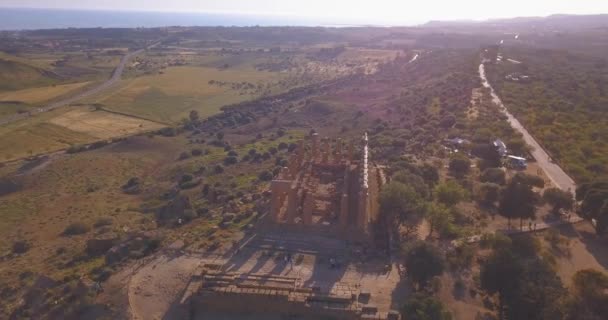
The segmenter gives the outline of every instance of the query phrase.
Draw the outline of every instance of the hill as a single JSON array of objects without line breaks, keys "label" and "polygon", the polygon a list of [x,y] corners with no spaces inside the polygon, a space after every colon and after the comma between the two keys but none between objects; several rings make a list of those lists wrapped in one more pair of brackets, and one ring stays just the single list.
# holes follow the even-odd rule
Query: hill
[{"label": "hill", "polygon": [[57,75],[49,71],[19,62],[0,58],[0,91],[18,90],[27,87],[51,85],[59,80]]}]

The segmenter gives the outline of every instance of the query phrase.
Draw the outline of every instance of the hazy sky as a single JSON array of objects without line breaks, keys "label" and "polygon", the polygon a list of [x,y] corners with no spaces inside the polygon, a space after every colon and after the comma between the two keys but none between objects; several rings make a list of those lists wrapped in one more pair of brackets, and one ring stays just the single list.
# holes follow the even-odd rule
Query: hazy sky
[{"label": "hazy sky", "polygon": [[421,0],[417,1],[401,0],[242,0],[0,0],[0,6],[9,7],[28,7],[53,8],[128,10],[173,11],[186,12],[208,12],[293,15],[309,17],[338,18],[342,19],[392,23],[444,19],[480,19],[521,16],[542,16],[558,13],[585,14],[596,13],[608,13],[608,0],[457,0]]}]

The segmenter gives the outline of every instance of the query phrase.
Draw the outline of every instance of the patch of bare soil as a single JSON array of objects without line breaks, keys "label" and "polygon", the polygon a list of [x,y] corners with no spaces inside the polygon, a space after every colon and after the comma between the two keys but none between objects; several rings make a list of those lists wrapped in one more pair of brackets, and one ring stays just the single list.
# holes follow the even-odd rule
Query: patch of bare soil
[{"label": "patch of bare soil", "polygon": [[130,307],[131,318],[135,320],[142,319],[178,319],[180,315],[173,315],[171,311],[179,304],[182,294],[191,278],[196,268],[201,262],[200,257],[193,257],[186,255],[173,256],[165,254],[161,254],[139,269],[130,279],[128,286],[128,299]]}]

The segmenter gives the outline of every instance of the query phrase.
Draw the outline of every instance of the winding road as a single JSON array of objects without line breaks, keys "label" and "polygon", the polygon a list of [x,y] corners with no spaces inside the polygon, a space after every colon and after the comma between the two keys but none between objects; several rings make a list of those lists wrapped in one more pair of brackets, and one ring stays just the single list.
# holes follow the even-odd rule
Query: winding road
[{"label": "winding road", "polygon": [[32,116],[36,114],[46,112],[61,107],[69,105],[79,100],[96,94],[112,86],[120,80],[127,62],[133,57],[141,53],[145,50],[153,47],[159,44],[161,42],[157,42],[145,48],[130,52],[123,56],[119,64],[115,69],[110,78],[104,82],[98,85],[69,97],[52,103],[43,107],[37,108],[26,113],[15,114],[4,118],[0,119],[0,125],[4,125],[10,123]]},{"label": "winding road", "polygon": [[510,124],[513,128],[522,134],[526,143],[534,149],[530,152],[536,160],[538,164],[556,187],[569,192],[574,193],[576,186],[574,180],[564,172],[564,170],[558,165],[550,160],[550,157],[547,153],[521,123],[509,112],[488,81],[485,72],[485,66],[483,61],[479,67],[479,75],[482,81],[482,85],[486,88],[490,89],[493,102],[496,103],[507,117]]}]

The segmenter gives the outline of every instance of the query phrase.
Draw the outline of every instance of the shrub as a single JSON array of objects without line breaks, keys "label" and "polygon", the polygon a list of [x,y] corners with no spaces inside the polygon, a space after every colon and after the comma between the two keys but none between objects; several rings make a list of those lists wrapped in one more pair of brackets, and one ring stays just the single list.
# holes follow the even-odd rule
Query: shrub
[{"label": "shrub", "polygon": [[220,174],[224,172],[224,170],[223,166],[222,166],[218,164],[214,167],[214,171],[216,174]]},{"label": "shrub", "polygon": [[465,199],[467,195],[465,190],[457,183],[454,181],[447,181],[436,186],[435,191],[435,196],[438,201],[446,206],[451,207],[457,204]]},{"label": "shrub", "polygon": [[224,162],[225,165],[230,165],[238,163],[238,158],[235,156],[229,156],[225,158],[223,162]]},{"label": "shrub", "polygon": [[228,152],[228,156],[238,157],[238,153],[236,151],[232,150]]},{"label": "shrub", "polygon": [[178,159],[180,160],[184,160],[190,158],[190,154],[184,151],[184,152],[181,153]]},{"label": "shrub", "polygon": [[495,183],[493,184],[504,185],[506,182],[505,173],[502,169],[498,168],[490,168],[485,170],[481,173],[480,180],[482,182]]},{"label": "shrub", "polygon": [[78,235],[82,234],[87,233],[90,229],[87,225],[81,222],[74,222],[69,225],[64,229],[63,234],[64,235],[69,236],[74,235]]},{"label": "shrub", "polygon": [[492,204],[498,201],[500,193],[500,185],[493,183],[482,183],[480,186],[479,191],[477,195],[477,200],[482,203],[488,204]]},{"label": "shrub", "polygon": [[534,175],[527,174],[522,172],[518,172],[512,179],[512,181],[516,181],[527,185],[535,187],[542,188],[544,187],[544,181],[541,177]]},{"label": "shrub", "polygon": [[22,254],[28,251],[31,247],[31,246],[28,242],[24,240],[20,240],[13,243],[12,250],[13,253],[18,254]]},{"label": "shrub", "polygon": [[269,181],[273,179],[273,174],[266,170],[262,172],[261,172],[258,177],[261,181]]},{"label": "shrub", "polygon": [[459,155],[461,156],[455,156],[450,160],[449,165],[449,169],[450,173],[454,175],[454,176],[461,177],[467,174],[470,170],[470,166],[471,164],[469,159],[464,156]]},{"label": "shrub", "polygon": [[94,224],[93,227],[96,228],[102,227],[105,226],[112,225],[113,221],[111,218],[107,217],[101,217],[103,218],[99,218]]},{"label": "shrub", "polygon": [[282,143],[279,143],[278,148],[278,150],[283,150],[288,149],[288,144],[284,142],[280,142]]},{"label": "shrub", "polygon": [[201,149],[195,148],[197,149],[192,149],[191,152],[192,156],[201,156],[203,152],[202,151]]}]

